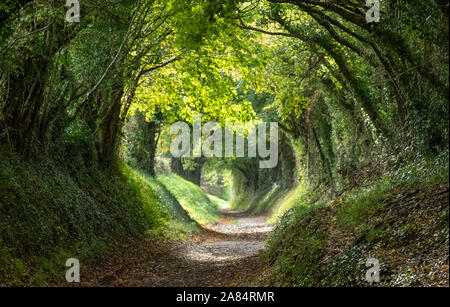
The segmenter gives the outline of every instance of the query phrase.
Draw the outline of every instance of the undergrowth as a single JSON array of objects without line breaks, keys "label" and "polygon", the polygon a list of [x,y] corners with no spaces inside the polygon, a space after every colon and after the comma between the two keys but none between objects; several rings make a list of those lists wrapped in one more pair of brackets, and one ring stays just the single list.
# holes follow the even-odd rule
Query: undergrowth
[{"label": "undergrowth", "polygon": [[45,158],[31,162],[24,163],[22,158],[9,152],[2,152],[0,162],[0,285],[44,285],[64,278],[65,262],[68,258],[78,258],[80,262],[101,260],[108,255],[108,251],[114,243],[128,237],[138,237],[148,232],[159,237],[177,238],[197,229],[196,223],[187,218],[175,221],[177,216],[175,199],[169,200],[169,193],[158,183],[142,176],[127,166],[121,165],[118,171],[107,174],[95,165],[85,165],[76,161],[72,164],[61,164]]},{"label": "undergrowth", "polygon": [[[364,261],[367,251],[362,255],[361,243],[371,246],[376,243],[389,245],[398,244],[408,244],[406,240],[418,231],[415,226],[390,224],[379,216],[385,205],[403,194],[425,189],[448,181],[448,151],[436,157],[417,161],[399,168],[382,178],[366,182],[361,186],[340,194],[338,198],[323,198],[323,191],[313,191],[302,185],[298,186],[285,195],[273,208],[270,221],[279,223],[269,237],[268,243],[260,259],[269,266],[264,278],[266,284],[279,286],[309,286],[328,285],[341,286],[358,284],[365,277],[358,275],[366,270]],[[328,236],[331,231],[337,232],[337,237],[354,236],[356,240],[350,249],[343,249],[344,254],[338,255],[337,251],[328,256],[335,260],[325,266],[324,258],[329,252],[328,246],[333,244]],[[400,228],[394,231],[389,228]],[[448,220],[446,230],[448,235]],[[359,241],[360,236],[364,241]],[[442,214],[448,214],[448,210]]]}]

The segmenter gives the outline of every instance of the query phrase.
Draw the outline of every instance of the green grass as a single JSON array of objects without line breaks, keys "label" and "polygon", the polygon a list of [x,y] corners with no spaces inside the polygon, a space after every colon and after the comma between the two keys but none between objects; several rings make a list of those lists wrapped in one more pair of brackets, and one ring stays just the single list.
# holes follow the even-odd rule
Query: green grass
[{"label": "green grass", "polygon": [[338,211],[336,219],[341,226],[347,229],[364,228],[366,223],[366,217],[373,214],[378,210],[382,208],[381,200],[387,197],[393,190],[394,187],[385,182],[379,182],[366,188],[359,189],[348,194],[340,205]]},{"label": "green grass", "polygon": [[317,284],[319,280],[319,274],[320,268],[319,257],[324,245],[324,235],[323,231],[318,231],[317,226],[320,222],[320,218],[315,213],[317,207],[305,206],[297,206],[287,211],[281,218],[276,229],[271,234],[265,249],[260,258],[265,262],[273,264],[271,274],[269,274],[270,284],[278,286],[305,286]]},{"label": "green grass", "polygon": [[166,188],[163,184],[156,179],[135,170],[122,164],[121,170],[132,184],[135,188],[135,192],[142,200],[142,204],[147,220],[153,220],[157,219],[159,223],[147,231],[155,235],[161,235],[170,239],[182,238],[187,234],[200,231],[200,227],[194,220],[189,217],[188,213],[177,200]]},{"label": "green grass", "polygon": [[228,206],[228,202],[225,200],[216,196],[209,194],[207,194],[207,197],[220,208],[227,208]]},{"label": "green grass", "polygon": [[199,187],[193,183],[182,178],[176,175],[159,175],[158,179],[177,199],[178,201],[189,214],[192,219],[203,225],[215,222],[219,218],[220,212],[218,204],[210,200],[207,195],[203,193]]},{"label": "green grass", "polygon": [[274,204],[270,211],[270,216],[268,220],[271,223],[276,223],[284,213],[295,206],[301,205],[306,203],[308,194],[307,193],[308,190],[306,184],[301,184],[287,192],[279,201]]}]

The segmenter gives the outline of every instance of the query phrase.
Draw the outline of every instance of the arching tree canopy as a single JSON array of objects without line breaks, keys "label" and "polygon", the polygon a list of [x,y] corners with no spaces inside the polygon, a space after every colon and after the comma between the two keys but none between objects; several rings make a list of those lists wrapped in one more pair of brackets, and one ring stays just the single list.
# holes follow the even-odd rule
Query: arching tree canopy
[{"label": "arching tree canopy", "polygon": [[[342,237],[368,230],[361,237],[377,236],[385,230],[360,222],[377,210],[370,202],[386,204],[392,202],[382,194],[397,193],[399,199],[410,199],[407,189],[423,189],[429,182],[444,184],[449,180],[439,172],[448,167],[449,121],[449,2],[444,0],[234,0],[224,1],[202,0],[3,0],[0,4],[0,138],[1,172],[0,219],[0,258],[14,250],[19,257],[42,246],[68,245],[71,235],[83,243],[125,235],[136,235],[152,228],[164,228],[175,219],[196,229],[219,218],[217,199],[203,194],[207,189],[227,196],[231,207],[253,214],[266,213],[275,221],[284,216],[267,252],[286,280],[295,285],[302,285],[286,268],[292,246],[302,250],[302,261],[316,261],[323,250],[310,242],[322,242],[317,233],[309,233],[304,217],[312,213],[298,205],[333,204],[316,214],[331,222],[318,228],[342,229]],[[189,155],[174,156],[170,151],[172,142],[183,132],[171,134],[171,124],[182,121],[184,130],[195,129],[194,119],[201,118],[204,135],[186,137],[191,144],[203,140],[205,151],[212,152],[213,136],[221,144],[227,142],[226,123],[235,124],[236,140],[245,140],[246,148],[210,157]],[[270,146],[276,145],[276,163],[274,167],[261,167],[264,157],[252,155],[250,143],[261,151],[270,152]],[[302,267],[296,267],[311,284],[320,279]],[[262,123],[272,123],[276,133],[261,130]],[[72,7],[79,7],[79,20],[70,15]],[[445,215],[442,208],[432,208],[435,217]],[[299,243],[295,234],[312,240]],[[9,271],[16,264],[8,255]],[[343,203],[346,210],[332,207]],[[223,146],[213,153],[227,152]],[[343,222],[335,226],[335,216]]]}]

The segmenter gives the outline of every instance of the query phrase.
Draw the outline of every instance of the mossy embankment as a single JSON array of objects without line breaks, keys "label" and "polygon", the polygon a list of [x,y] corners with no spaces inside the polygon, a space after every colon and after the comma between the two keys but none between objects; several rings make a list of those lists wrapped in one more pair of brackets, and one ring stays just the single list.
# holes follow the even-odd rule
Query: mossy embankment
[{"label": "mossy embankment", "polygon": [[178,238],[186,234],[200,229],[197,223],[192,220],[173,196],[158,181],[146,177],[123,165],[119,166],[118,170],[108,172],[100,169],[93,163],[89,165],[85,163],[63,163],[44,158],[25,163],[21,157],[9,152],[1,152],[0,171],[0,285],[44,285],[64,278],[65,262],[68,258],[78,258],[82,263],[100,260],[108,256],[109,249],[118,242],[131,237],[140,237],[147,233],[159,238]]},{"label": "mossy embankment", "polygon": [[169,174],[167,175],[161,175],[157,178],[166,188],[170,193],[174,195],[179,202],[188,213],[192,219],[203,225],[215,222],[220,216],[220,209],[217,201],[213,201],[204,193],[202,191],[199,186],[174,174]]},{"label": "mossy embankment", "polygon": [[[372,285],[391,286],[448,286],[449,247],[449,208],[448,157],[444,159],[407,166],[384,178],[344,192],[335,198],[328,198],[323,191],[316,191],[300,186],[286,195],[272,210],[272,220],[278,222],[260,259],[266,269],[256,284],[279,286],[368,286]],[[370,258],[376,258],[380,264],[380,283],[371,284],[367,282],[365,276],[368,269],[365,262]]]}]

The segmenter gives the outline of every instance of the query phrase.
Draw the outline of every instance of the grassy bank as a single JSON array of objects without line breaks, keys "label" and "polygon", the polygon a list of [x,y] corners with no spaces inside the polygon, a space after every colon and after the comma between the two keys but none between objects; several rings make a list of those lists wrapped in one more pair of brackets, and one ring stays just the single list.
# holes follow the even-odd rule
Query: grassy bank
[{"label": "grassy bank", "polygon": [[219,218],[220,212],[218,203],[213,201],[205,194],[201,190],[197,185],[178,176],[170,174],[172,175],[162,175],[158,176],[158,180],[175,196],[178,201],[189,214],[191,218],[201,224],[206,224],[215,222]]},{"label": "grassy bank", "polygon": [[108,249],[117,242],[128,237],[138,237],[147,232],[160,237],[178,237],[197,228],[196,224],[188,217],[179,204],[161,184],[144,177],[126,166],[119,167],[119,171],[107,174],[93,165],[74,164],[70,165],[57,163],[47,159],[24,163],[23,159],[10,153],[2,152],[0,162],[0,285],[43,285],[54,280],[63,278],[66,258],[76,257],[81,261],[95,261],[108,256]]},{"label": "grassy bank", "polygon": [[449,242],[448,205],[448,155],[439,158],[420,162],[404,167],[383,178],[345,192],[335,199],[320,198],[324,191],[312,191],[300,186],[286,195],[274,208],[271,219],[278,222],[276,230],[271,234],[268,244],[261,258],[266,267],[265,275],[261,278],[261,282],[268,285],[283,286],[366,286],[370,285],[365,279],[367,258],[377,258],[381,264],[381,285],[387,286],[430,285],[437,286],[448,285],[448,246]]}]

